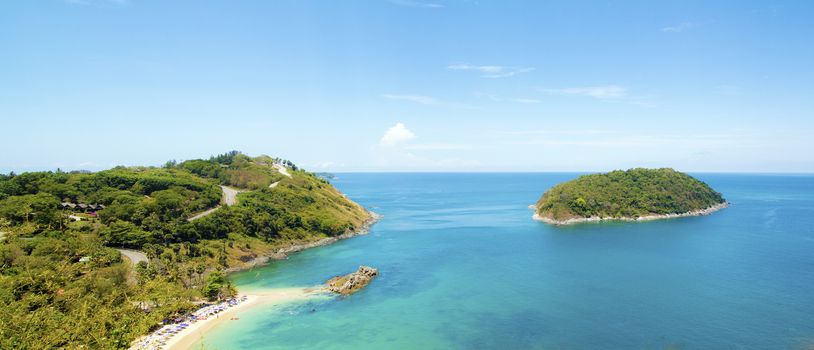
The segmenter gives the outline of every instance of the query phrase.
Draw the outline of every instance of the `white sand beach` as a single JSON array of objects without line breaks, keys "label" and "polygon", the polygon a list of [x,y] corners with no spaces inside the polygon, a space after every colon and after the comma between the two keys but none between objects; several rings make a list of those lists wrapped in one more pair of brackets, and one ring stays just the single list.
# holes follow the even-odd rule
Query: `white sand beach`
[{"label": "white sand beach", "polygon": [[[184,322],[186,327],[174,333],[166,332],[174,326],[167,326],[137,341],[130,348],[131,350],[140,349],[157,349],[180,350],[189,349],[209,331],[225,322],[241,322],[240,317],[241,313],[249,310],[253,307],[281,304],[305,299],[311,297],[324,294],[324,290],[317,288],[279,288],[259,291],[237,297],[237,301],[232,307],[225,303],[215,305],[199,310],[195,314],[210,314],[197,321],[193,322]],[[208,310],[221,310],[216,312]],[[157,339],[163,339],[160,343]]]}]

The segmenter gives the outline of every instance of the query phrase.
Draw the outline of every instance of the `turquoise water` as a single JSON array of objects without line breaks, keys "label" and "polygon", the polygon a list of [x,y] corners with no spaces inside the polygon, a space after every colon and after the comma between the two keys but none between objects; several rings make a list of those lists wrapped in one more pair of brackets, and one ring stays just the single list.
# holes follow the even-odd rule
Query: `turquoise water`
[{"label": "turquoise water", "polygon": [[528,206],[553,184],[573,178],[576,174],[550,174],[341,174],[333,182],[351,198],[385,216],[368,235],[301,252],[267,267],[233,276],[240,289],[316,285],[335,275],[353,272],[361,263],[379,268],[381,275],[369,287],[352,296],[248,311],[238,320],[213,331],[204,341],[208,348],[227,349],[771,349],[814,347],[814,176],[695,174],[725,195],[733,206],[710,216],[641,223],[586,224],[562,228],[531,221]]}]

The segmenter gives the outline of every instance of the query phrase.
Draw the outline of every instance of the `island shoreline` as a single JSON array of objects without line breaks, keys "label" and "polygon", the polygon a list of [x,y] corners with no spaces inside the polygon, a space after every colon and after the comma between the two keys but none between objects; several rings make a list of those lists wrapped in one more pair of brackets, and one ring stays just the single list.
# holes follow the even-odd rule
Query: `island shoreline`
[{"label": "island shoreline", "polygon": [[535,205],[528,206],[535,211],[532,217],[534,220],[557,226],[563,226],[584,223],[595,223],[609,221],[619,221],[628,222],[649,221],[698,216],[706,216],[730,206],[730,202],[724,202],[705,208],[682,213],[672,214],[655,214],[638,217],[598,217],[596,216],[584,218],[574,218],[563,220],[557,220],[540,216]]}]

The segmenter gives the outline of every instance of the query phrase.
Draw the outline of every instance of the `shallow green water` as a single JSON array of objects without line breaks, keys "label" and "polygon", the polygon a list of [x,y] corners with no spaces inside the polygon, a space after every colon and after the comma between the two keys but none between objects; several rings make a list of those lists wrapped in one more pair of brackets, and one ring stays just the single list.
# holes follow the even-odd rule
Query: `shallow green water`
[{"label": "shallow green water", "polygon": [[750,349],[811,348],[814,339],[814,176],[695,175],[723,193],[733,206],[710,216],[651,222],[589,224],[560,228],[532,221],[529,206],[551,185],[572,178],[576,174],[342,174],[333,182],[351,198],[385,216],[368,235],[305,251],[270,266],[233,276],[241,291],[259,288],[316,285],[335,275],[349,273],[362,264],[378,267],[382,274],[368,288],[350,297],[311,301],[281,307],[261,308],[241,313],[241,319],[214,330],[203,342],[211,349],[588,349]]}]

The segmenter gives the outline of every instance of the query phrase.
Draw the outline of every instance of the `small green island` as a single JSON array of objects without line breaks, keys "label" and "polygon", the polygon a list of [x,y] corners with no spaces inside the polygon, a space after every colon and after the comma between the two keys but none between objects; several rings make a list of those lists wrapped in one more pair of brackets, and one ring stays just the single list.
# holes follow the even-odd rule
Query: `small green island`
[{"label": "small green island", "polygon": [[721,194],[696,178],[669,168],[654,169],[636,168],[624,171],[618,170],[607,173],[584,175],[570,181],[558,184],[543,194],[534,206],[535,212],[533,218],[547,223],[559,225],[608,220],[639,221],[703,215],[725,208],[728,204]]}]

